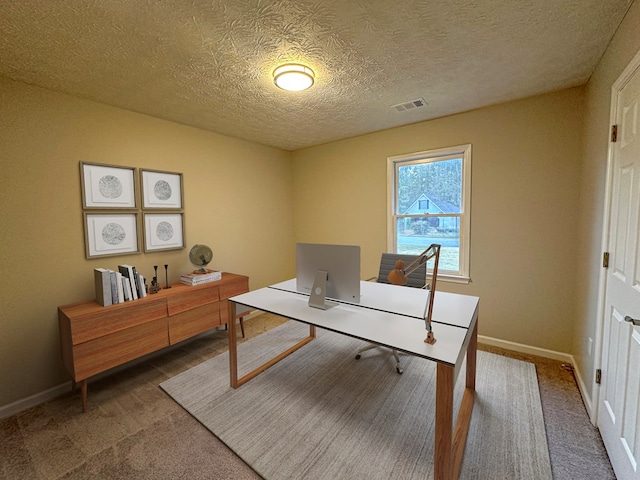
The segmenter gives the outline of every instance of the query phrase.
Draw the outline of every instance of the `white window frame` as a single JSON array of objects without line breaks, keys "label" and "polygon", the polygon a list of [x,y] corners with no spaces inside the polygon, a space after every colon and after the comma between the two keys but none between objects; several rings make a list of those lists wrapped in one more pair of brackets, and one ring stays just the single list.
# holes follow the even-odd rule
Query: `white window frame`
[{"label": "white window frame", "polygon": [[[446,272],[438,273],[438,280],[450,281],[460,283],[470,283],[470,244],[471,206],[471,144],[461,145],[389,157],[387,159],[387,209],[388,213],[387,236],[387,247],[389,252],[397,252],[397,218],[401,216],[396,213],[397,197],[397,172],[399,167],[404,164],[436,161],[451,158],[462,158],[462,192],[461,213],[448,216],[458,216],[460,221],[459,269],[456,273]],[[441,214],[437,216],[447,216]]]}]

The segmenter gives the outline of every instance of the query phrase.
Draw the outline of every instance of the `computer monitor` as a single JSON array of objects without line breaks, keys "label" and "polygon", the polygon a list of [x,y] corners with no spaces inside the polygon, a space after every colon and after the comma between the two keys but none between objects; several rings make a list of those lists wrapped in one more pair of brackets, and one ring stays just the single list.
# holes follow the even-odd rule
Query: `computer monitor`
[{"label": "computer monitor", "polygon": [[296,291],[310,295],[309,305],[319,308],[326,308],[325,298],[352,303],[360,303],[360,246],[299,243],[296,246]]}]

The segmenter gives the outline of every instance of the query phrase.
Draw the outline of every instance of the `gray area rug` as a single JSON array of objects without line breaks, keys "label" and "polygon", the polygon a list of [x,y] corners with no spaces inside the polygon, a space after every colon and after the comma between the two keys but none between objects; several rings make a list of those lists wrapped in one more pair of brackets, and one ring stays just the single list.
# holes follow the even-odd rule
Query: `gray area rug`
[{"label": "gray area rug", "polygon": [[[228,353],[224,353],[162,383],[160,387],[265,479],[421,479],[433,477],[433,462],[435,414],[435,363],[403,354],[404,375],[397,375],[393,358],[388,350],[376,349],[364,353],[361,360],[354,360],[354,353],[364,342],[323,330],[317,330],[317,339],[275,365],[237,390],[230,389]],[[463,479],[548,479],[552,477],[537,379],[533,364],[478,351],[477,392],[461,473]],[[258,366],[308,334],[308,326],[290,321],[239,346],[239,376]],[[464,368],[459,375],[455,393],[455,413],[461,400],[464,382]]]}]

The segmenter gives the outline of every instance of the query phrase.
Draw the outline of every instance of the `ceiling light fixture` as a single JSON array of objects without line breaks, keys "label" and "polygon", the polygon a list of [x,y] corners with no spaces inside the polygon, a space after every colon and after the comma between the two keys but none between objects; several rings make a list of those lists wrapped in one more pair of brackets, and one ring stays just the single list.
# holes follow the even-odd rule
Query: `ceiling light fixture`
[{"label": "ceiling light fixture", "polygon": [[308,89],[313,85],[315,76],[314,73],[310,68],[300,64],[287,64],[277,67],[273,73],[275,85],[282,89],[290,91],[300,91]]}]

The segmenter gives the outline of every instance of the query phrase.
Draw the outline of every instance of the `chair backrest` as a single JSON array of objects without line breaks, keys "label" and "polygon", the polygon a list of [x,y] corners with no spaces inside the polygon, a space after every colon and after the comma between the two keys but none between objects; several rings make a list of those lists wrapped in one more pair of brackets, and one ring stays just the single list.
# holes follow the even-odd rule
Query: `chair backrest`
[{"label": "chair backrest", "polygon": [[[387,276],[395,267],[397,260],[403,260],[406,266],[407,266],[416,259],[416,255],[408,255],[389,253],[383,253],[381,259],[379,272],[377,282],[382,283],[389,283]],[[414,271],[409,274],[407,278],[408,280],[406,286],[418,288],[423,288],[427,282],[426,283],[427,262],[425,262]]]}]

